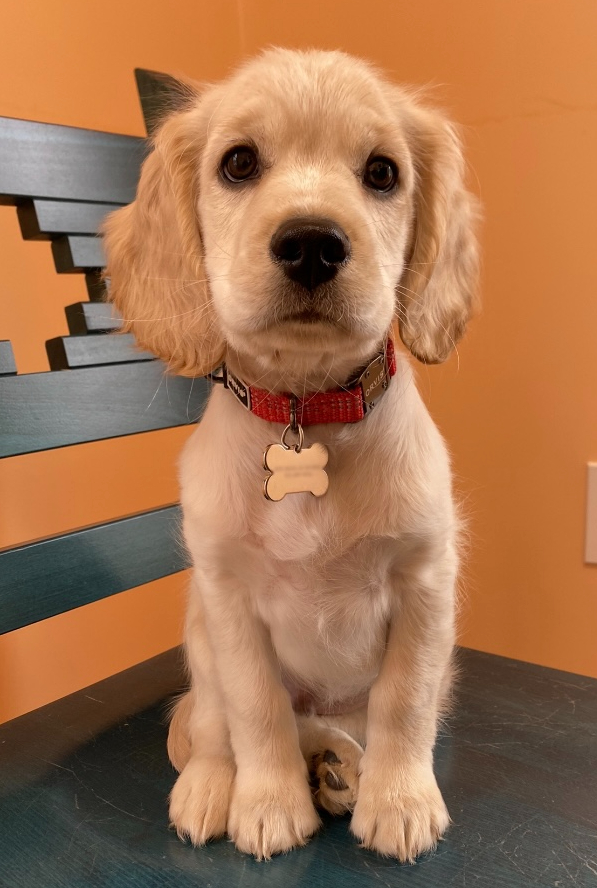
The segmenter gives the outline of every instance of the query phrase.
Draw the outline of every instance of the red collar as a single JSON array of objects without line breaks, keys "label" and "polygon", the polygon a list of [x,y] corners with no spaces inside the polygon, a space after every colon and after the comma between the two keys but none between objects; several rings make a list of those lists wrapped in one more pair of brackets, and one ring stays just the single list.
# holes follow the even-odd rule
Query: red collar
[{"label": "red collar", "polygon": [[247,385],[223,365],[221,376],[210,375],[213,381],[222,382],[237,398],[241,404],[255,415],[269,422],[306,426],[325,423],[352,423],[362,420],[375,406],[388,387],[389,381],[396,372],[396,359],[392,340],[388,338],[384,352],[375,357],[353,382],[344,388],[307,395],[301,398],[287,393],[274,394],[256,387]]}]

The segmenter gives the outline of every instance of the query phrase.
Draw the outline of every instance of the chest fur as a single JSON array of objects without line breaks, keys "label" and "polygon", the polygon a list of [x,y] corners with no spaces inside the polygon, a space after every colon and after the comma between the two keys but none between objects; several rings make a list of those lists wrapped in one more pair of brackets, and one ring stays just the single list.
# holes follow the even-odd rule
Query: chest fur
[{"label": "chest fur", "polygon": [[318,688],[322,695],[342,699],[369,687],[380,667],[390,612],[392,591],[390,573],[394,546],[390,540],[366,539],[332,557],[325,557],[325,551],[296,560],[278,560],[266,555],[261,563],[263,575],[254,586],[254,608],[269,629],[272,642],[283,668],[305,686]]}]

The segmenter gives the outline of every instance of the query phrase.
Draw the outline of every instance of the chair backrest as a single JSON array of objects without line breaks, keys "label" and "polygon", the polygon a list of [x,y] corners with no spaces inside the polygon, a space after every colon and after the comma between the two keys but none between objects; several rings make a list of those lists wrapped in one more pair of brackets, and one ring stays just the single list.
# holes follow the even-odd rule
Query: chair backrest
[{"label": "chair backrest", "polygon": [[[105,295],[101,272],[104,262],[98,228],[106,213],[133,200],[140,168],[147,149],[145,139],[0,117],[0,204],[14,204],[24,239],[49,239],[58,274],[84,273],[90,300],[66,307],[69,334],[46,342],[50,371],[18,375],[10,342],[0,340],[0,458],[187,424],[196,421],[207,396],[206,380],[165,377],[165,366],[146,353],[136,351],[130,335],[107,336],[119,323],[102,300]],[[150,581],[186,568],[184,550],[178,539],[179,510],[176,504],[0,551],[0,634]]]}]

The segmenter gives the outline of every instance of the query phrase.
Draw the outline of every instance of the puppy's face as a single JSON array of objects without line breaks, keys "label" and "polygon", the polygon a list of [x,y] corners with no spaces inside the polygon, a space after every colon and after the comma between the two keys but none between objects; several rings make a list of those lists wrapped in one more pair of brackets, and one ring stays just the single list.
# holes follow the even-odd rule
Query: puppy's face
[{"label": "puppy's face", "polygon": [[303,58],[282,54],[267,65],[251,65],[223,90],[213,114],[201,162],[198,210],[212,298],[224,337],[237,350],[257,355],[311,350],[315,352],[344,349],[360,355],[371,352],[387,332],[394,316],[397,284],[402,275],[413,222],[414,168],[405,132],[377,79],[365,68],[333,55]]},{"label": "puppy's face", "polygon": [[476,266],[469,197],[463,189],[460,150],[452,128],[436,113],[419,108],[406,93],[384,82],[366,64],[339,53],[272,51],[244,67],[227,82],[195,95],[186,108],[168,119],[157,136],[154,153],[145,164],[136,203],[115,214],[108,223],[106,240],[113,297],[142,344],[164,358],[179,372],[198,373],[210,371],[228,347],[267,366],[300,367],[305,373],[322,362],[322,356],[341,354],[355,367],[379,345],[396,317],[400,318],[402,339],[423,360],[443,360],[462,331],[470,309]]}]

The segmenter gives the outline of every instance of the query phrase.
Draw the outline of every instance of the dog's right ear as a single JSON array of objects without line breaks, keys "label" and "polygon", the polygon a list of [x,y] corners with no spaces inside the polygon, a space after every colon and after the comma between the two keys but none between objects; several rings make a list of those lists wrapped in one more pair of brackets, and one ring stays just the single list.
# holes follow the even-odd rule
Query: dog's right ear
[{"label": "dog's right ear", "polygon": [[200,376],[212,371],[223,359],[224,346],[215,314],[203,264],[201,236],[197,215],[199,166],[205,138],[198,120],[199,96],[191,106],[168,117],[156,133],[153,150],[143,164],[135,202],[108,216],[103,228],[110,298],[124,318],[123,330],[133,332],[138,344],[166,362],[170,371],[186,376]]}]

